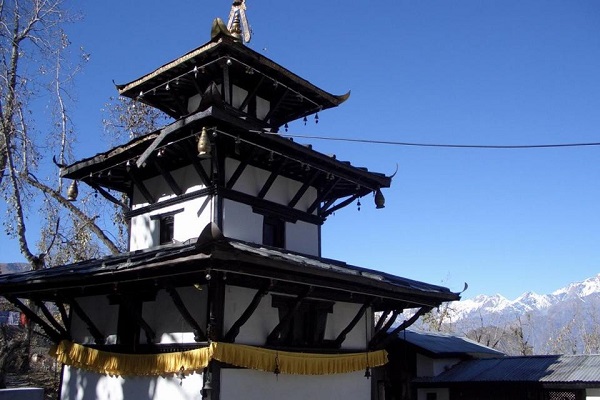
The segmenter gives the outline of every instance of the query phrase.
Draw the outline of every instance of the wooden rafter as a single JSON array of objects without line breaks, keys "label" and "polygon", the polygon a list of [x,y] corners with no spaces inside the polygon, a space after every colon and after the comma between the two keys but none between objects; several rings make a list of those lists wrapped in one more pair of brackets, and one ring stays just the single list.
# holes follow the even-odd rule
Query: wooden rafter
[{"label": "wooden rafter", "polygon": [[206,341],[207,339],[206,333],[204,332],[197,321],[193,317],[185,305],[176,289],[171,287],[166,288],[167,292],[168,292],[181,315],[192,328],[194,331],[194,340],[197,342]]},{"label": "wooden rafter", "polygon": [[271,281],[256,292],[252,300],[246,309],[238,319],[232,326],[227,333],[225,337],[225,341],[233,343],[239,333],[240,329],[248,320],[251,317],[258,307],[262,299],[271,289],[273,285]]},{"label": "wooden rafter", "polygon": [[211,180],[208,175],[197,156],[197,154],[194,154],[190,146],[182,146],[185,153],[202,182],[207,187],[211,185]]},{"label": "wooden rafter", "polygon": [[87,184],[99,193],[106,199],[116,205],[120,206],[124,211],[124,212],[128,212],[130,211],[130,207],[128,205],[114,197],[113,195],[100,186],[87,180],[84,180]]},{"label": "wooden rafter", "polygon": [[72,310],[86,325],[88,330],[94,339],[96,344],[105,344],[105,337],[96,326],[91,319],[85,312],[78,303],[75,299],[71,299],[67,302],[70,304]]},{"label": "wooden rafter", "polygon": [[135,172],[131,167],[127,167],[127,171],[129,175],[133,182],[147,202],[151,204],[153,204],[156,202],[154,198],[148,190],[142,181],[140,180]]},{"label": "wooden rafter", "polygon": [[255,151],[251,151],[251,153],[246,157],[242,160],[240,162],[236,169],[226,184],[226,188],[228,189],[232,189],[235,184],[242,174],[248,165],[251,158],[254,152]]},{"label": "wooden rafter", "polygon": [[59,300],[58,299],[55,303],[58,309],[62,319],[64,326],[68,327],[70,324],[70,317],[67,312],[63,303]]},{"label": "wooden rafter", "polygon": [[320,173],[317,169],[311,175],[307,181],[305,181],[301,187],[296,193],[292,199],[288,204],[288,207],[294,208],[299,201],[309,188],[314,182]]},{"label": "wooden rafter", "polygon": [[395,321],[399,314],[399,310],[393,310],[391,317],[387,320],[379,330],[375,332],[369,344],[369,347],[371,347],[380,340],[380,338],[385,336]]},{"label": "wooden rafter", "polygon": [[319,205],[323,200],[323,199],[327,197],[339,182],[342,178],[334,178],[328,186],[319,194],[315,200],[308,209],[307,211],[310,215],[311,214],[316,210]]},{"label": "wooden rafter", "polygon": [[177,196],[181,195],[183,192],[181,188],[177,183],[170,172],[164,168],[162,164],[158,159],[154,159],[154,164],[173,192]]},{"label": "wooden rafter", "polygon": [[328,207],[328,206],[321,210],[320,214],[325,218],[338,210],[347,206],[353,202],[358,198],[359,198],[359,195],[354,195],[349,198],[343,201],[332,207]]},{"label": "wooden rafter", "polygon": [[223,65],[223,94],[224,102],[227,104],[231,105],[233,103],[231,102],[232,96],[231,91],[232,89],[230,81],[229,67],[226,61]]},{"label": "wooden rafter", "polygon": [[39,325],[50,338],[54,343],[58,343],[65,338],[61,333],[53,328],[45,321],[41,318],[32,310],[23,303],[17,298],[12,296],[5,296],[5,298],[18,308],[25,314],[28,319],[35,323]]},{"label": "wooden rafter", "polygon": [[256,98],[257,93],[265,79],[265,75],[261,75],[261,76],[258,82],[252,91],[248,92],[248,93],[242,102],[238,109],[242,112],[247,105],[248,107],[248,105],[251,100]]},{"label": "wooden rafter", "polygon": [[432,310],[432,307],[424,306],[419,309],[415,314],[408,319],[404,321],[397,327],[391,332],[382,337],[377,343],[373,343],[373,345],[379,348],[383,348],[398,335],[398,333],[405,329],[409,327],[418,320],[418,318]]},{"label": "wooden rafter", "polygon": [[270,175],[259,192],[257,196],[260,199],[264,199],[264,198],[274,183],[276,179],[280,174],[285,165],[287,160],[286,158],[283,158],[278,161]]},{"label": "wooden rafter", "polygon": [[373,332],[378,332],[381,328],[385,322],[389,317],[392,311],[390,310],[385,310],[381,315],[376,324],[373,330],[375,331]]},{"label": "wooden rafter", "polygon": [[340,333],[334,341],[335,346],[339,349],[345,340],[347,335],[356,325],[364,315],[366,311],[370,306],[372,302],[372,299],[369,300],[363,304],[355,316],[350,322],[346,328]]},{"label": "wooden rafter", "polygon": [[284,88],[279,98],[272,104],[270,109],[269,111],[264,118],[264,121],[269,121],[274,113],[278,110],[288,93],[288,89]]},{"label": "wooden rafter", "polygon": [[41,301],[35,301],[35,305],[40,309],[47,320],[61,335],[66,338],[70,338],[66,328],[59,323],[48,309],[45,303]]},{"label": "wooden rafter", "polygon": [[310,293],[312,291],[312,287],[308,286],[304,292],[297,296],[295,301],[292,307],[291,306],[286,315],[282,318],[278,324],[267,337],[266,344],[269,345],[276,344],[280,340],[279,337],[282,332],[287,328],[300,308],[306,298]]}]

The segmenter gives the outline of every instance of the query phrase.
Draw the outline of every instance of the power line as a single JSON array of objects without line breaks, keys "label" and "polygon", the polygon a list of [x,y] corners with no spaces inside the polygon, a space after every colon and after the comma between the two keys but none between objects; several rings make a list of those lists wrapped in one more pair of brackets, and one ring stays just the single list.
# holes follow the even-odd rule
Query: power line
[{"label": "power line", "polygon": [[581,147],[600,146],[600,142],[574,143],[550,144],[516,145],[484,145],[462,144],[449,144],[421,143],[411,142],[389,141],[366,139],[340,138],[332,137],[277,133],[283,137],[296,138],[300,138],[318,140],[338,141],[360,143],[388,145],[402,146],[423,147],[454,148],[490,149],[525,149],[548,148]]}]

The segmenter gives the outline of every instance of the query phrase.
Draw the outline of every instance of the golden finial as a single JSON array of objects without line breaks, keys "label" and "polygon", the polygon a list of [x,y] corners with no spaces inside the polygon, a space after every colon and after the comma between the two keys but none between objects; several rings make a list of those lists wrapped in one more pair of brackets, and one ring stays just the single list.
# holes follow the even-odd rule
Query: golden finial
[{"label": "golden finial", "polygon": [[227,27],[233,36],[247,43],[251,41],[251,29],[248,23],[245,11],[246,9],[245,0],[234,0],[232,6],[229,16]]}]

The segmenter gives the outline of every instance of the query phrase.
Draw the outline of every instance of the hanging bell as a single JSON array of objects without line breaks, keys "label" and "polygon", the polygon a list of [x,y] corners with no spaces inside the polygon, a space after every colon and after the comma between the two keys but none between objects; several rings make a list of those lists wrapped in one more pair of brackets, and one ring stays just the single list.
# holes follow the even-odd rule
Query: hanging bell
[{"label": "hanging bell", "polygon": [[77,200],[78,192],[77,180],[73,180],[67,190],[67,200],[69,201],[73,201]]},{"label": "hanging bell", "polygon": [[375,197],[374,201],[376,206],[376,209],[381,209],[385,207],[385,199],[380,189],[378,188],[375,193]]},{"label": "hanging bell", "polygon": [[210,157],[211,153],[211,146],[206,128],[204,127],[203,126],[201,133],[201,134],[198,140],[197,149],[198,153],[198,157],[203,158],[205,158]]}]

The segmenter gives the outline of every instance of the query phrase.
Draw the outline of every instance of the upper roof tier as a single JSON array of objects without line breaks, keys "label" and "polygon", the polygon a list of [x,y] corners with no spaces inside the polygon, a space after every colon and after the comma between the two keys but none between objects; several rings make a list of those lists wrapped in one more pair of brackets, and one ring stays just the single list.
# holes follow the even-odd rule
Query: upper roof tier
[{"label": "upper roof tier", "polygon": [[[247,120],[255,122],[257,128],[277,131],[279,127],[289,122],[341,104],[349,97],[349,93],[342,95],[333,95],[321,89],[276,63],[244,45],[228,31],[226,26],[220,19],[216,19],[213,23],[210,41],[196,49],[127,84],[117,85],[120,95],[142,102],[156,108],[177,119],[198,111],[202,101],[189,102],[191,98],[214,97],[213,87],[217,88],[225,106],[236,108],[240,112],[248,114],[249,103],[258,98],[263,102],[268,102],[269,108],[267,112],[242,116]],[[224,93],[223,87],[236,87],[242,90],[243,99],[235,104],[232,93]]]}]

